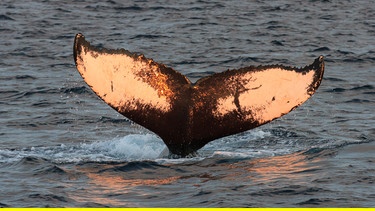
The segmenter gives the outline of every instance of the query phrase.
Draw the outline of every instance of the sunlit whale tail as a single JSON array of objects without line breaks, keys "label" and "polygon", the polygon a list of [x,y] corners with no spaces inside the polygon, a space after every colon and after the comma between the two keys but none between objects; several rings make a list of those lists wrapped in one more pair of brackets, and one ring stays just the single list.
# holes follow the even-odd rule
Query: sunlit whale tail
[{"label": "sunlit whale tail", "polygon": [[82,34],[77,34],[74,43],[74,57],[77,69],[85,81],[100,98],[117,111],[131,120],[154,132],[162,138],[171,153],[184,156],[194,152],[212,140],[248,130],[267,123],[290,112],[311,97],[320,85],[323,76],[324,68],[323,56],[319,57],[310,65],[303,68],[289,67],[280,65],[252,66],[234,70],[229,70],[202,78],[193,84],[185,76],[171,68],[140,55],[135,54],[123,49],[112,50],[94,47],[87,42]]}]

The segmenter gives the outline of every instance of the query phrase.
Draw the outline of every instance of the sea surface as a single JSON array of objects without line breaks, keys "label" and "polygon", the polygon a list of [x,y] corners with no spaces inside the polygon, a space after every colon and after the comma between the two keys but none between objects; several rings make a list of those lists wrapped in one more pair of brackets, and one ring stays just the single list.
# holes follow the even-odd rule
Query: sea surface
[{"label": "sea surface", "polygon": [[[0,8],[0,207],[375,207],[375,4],[370,1],[328,0],[278,1],[255,0],[251,1],[203,0],[172,1],[166,0],[151,1],[85,0],[73,1],[25,0],[1,0]],[[110,48],[124,48],[132,52],[140,53],[187,75],[192,81],[217,72],[253,65],[279,64],[302,67],[311,63],[320,55],[325,56],[326,70],[321,86],[310,100],[289,114],[264,126],[239,134],[213,141],[200,150],[196,158],[170,159],[158,157],[166,146],[158,136],[123,117],[98,98],[85,83],[75,68],[73,57],[73,41],[76,33],[81,33],[95,46]]]}]

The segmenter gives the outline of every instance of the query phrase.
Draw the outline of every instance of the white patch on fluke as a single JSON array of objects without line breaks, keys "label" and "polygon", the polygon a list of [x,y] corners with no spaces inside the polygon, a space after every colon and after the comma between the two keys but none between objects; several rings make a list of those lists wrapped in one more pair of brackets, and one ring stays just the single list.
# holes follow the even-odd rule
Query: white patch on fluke
[{"label": "white patch on fluke", "polygon": [[[159,72],[158,67],[147,62],[141,59],[135,59],[125,54],[114,54],[91,51],[83,46],[81,46],[81,53],[77,58],[77,68],[87,83],[95,92],[99,96],[107,103],[113,107],[124,107],[125,104],[128,104],[127,108],[133,110],[137,110],[140,104],[147,105],[151,105],[162,111],[168,112],[171,106],[169,102],[170,90],[165,86],[161,86],[161,84],[165,84],[167,77]],[[151,72],[155,75],[160,84],[157,88],[153,87],[148,83],[140,78],[143,72],[147,73]]]},{"label": "white patch on fluke", "polygon": [[[244,85],[245,91],[239,94],[238,100],[241,111],[248,115],[244,118],[252,118],[260,123],[268,122],[287,113],[295,107],[298,106],[307,100],[310,96],[308,90],[314,79],[314,71],[310,71],[305,74],[289,70],[285,70],[280,68],[274,68],[261,71],[253,72],[249,72],[240,76],[242,81],[243,80],[251,81]],[[223,116],[230,112],[238,110],[236,105],[234,96],[217,99],[217,110],[212,111],[216,117]]]}]

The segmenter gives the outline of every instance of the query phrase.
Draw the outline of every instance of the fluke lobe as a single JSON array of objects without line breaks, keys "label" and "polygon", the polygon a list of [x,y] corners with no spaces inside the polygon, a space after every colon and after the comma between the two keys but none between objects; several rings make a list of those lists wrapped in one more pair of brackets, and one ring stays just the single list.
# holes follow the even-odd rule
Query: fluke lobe
[{"label": "fluke lobe", "polygon": [[77,69],[85,81],[100,98],[117,111],[134,122],[152,131],[161,137],[171,153],[184,157],[196,151],[209,142],[219,138],[248,130],[267,123],[290,112],[311,97],[320,85],[324,71],[324,65],[323,56],[319,56],[312,64],[302,68],[291,67],[279,65],[251,66],[238,69],[229,70],[202,78],[193,84],[188,78],[171,68],[156,62],[142,55],[135,54],[123,49],[110,50],[91,46],[82,34],[77,34],[74,43],[74,58]]}]

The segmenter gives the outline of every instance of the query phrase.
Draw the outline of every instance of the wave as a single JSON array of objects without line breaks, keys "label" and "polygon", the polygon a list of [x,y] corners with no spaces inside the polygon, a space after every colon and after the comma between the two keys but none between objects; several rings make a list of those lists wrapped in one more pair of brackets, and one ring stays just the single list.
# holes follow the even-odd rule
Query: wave
[{"label": "wave", "polygon": [[5,20],[8,21],[12,21],[16,20],[10,17],[11,16],[3,15],[4,14],[0,15],[0,20],[4,20],[3,21]]},{"label": "wave", "polygon": [[161,163],[171,162],[172,163],[178,163],[190,160],[199,160],[205,157],[216,156],[226,156],[231,157],[242,156],[247,157],[256,156],[260,154],[269,155],[274,153],[262,152],[258,150],[254,151],[243,149],[235,149],[235,148],[252,139],[260,138],[268,134],[267,132],[259,131],[252,134],[233,136],[222,139],[212,142],[202,149],[199,157],[183,159],[164,159],[159,156],[166,147],[162,140],[157,136],[153,134],[133,134],[109,140],[69,145],[62,144],[58,146],[43,146],[18,149],[0,149],[0,163],[9,163],[18,162],[24,158],[31,157],[51,160],[52,162],[59,163],[99,162],[122,161],[140,161],[155,160]]},{"label": "wave", "polygon": [[39,147],[35,147],[19,149],[4,149],[0,150],[0,163],[18,162],[20,160],[27,157],[33,157],[47,159],[57,163],[77,163],[82,162],[121,161],[145,160],[156,159],[165,147],[164,143],[156,135],[150,134],[133,134],[120,138],[116,138],[111,140],[88,143],[81,143],[74,145],[68,145],[62,144],[59,146]]},{"label": "wave", "polygon": [[166,147],[162,140],[154,134],[132,134],[108,140],[74,144],[70,145],[62,144],[58,146],[40,146],[18,149],[0,149],[0,163],[6,163],[29,162],[37,160],[47,160],[53,163],[75,163],[98,162],[143,162],[152,161],[161,164],[179,164],[189,162],[199,162],[205,159],[230,159],[234,160],[272,157],[300,152],[309,154],[318,153],[325,149],[333,149],[352,144],[362,143],[372,141],[365,139],[351,141],[333,140],[318,140],[313,137],[308,137],[280,128],[265,130],[257,129],[239,134],[222,138],[211,142],[198,151],[198,157],[177,159],[164,158],[160,156]]},{"label": "wave", "polygon": [[[355,91],[366,91],[363,93],[372,93],[375,88],[374,86],[367,84],[365,85],[355,86],[351,88],[344,88],[340,87],[329,89],[331,90],[326,90],[326,92],[333,93],[338,92]],[[336,79],[331,79],[332,81]]]}]

